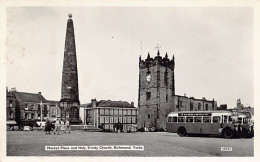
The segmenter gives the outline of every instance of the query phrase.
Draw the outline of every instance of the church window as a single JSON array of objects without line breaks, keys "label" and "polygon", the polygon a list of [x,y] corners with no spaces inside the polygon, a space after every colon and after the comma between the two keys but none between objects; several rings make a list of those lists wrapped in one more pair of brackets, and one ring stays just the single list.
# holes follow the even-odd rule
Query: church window
[{"label": "church window", "polygon": [[190,106],[190,111],[193,111],[193,103],[191,101]]},{"label": "church window", "polygon": [[168,83],[168,71],[166,69],[164,76],[164,81],[167,86]]},{"label": "church window", "polygon": [[198,110],[201,110],[201,103],[198,103]]},{"label": "church window", "polygon": [[147,92],[146,95],[146,100],[150,100],[151,96],[151,92]]}]

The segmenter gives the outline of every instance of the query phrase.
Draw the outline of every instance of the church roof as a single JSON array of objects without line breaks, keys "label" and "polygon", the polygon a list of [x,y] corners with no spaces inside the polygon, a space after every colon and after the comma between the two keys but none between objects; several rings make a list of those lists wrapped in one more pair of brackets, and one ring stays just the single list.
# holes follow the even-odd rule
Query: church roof
[{"label": "church roof", "polygon": [[46,101],[46,100],[41,94],[37,93],[35,95],[35,93],[19,92],[15,92],[16,97],[22,101],[25,102],[35,102],[40,103],[42,101],[44,104]]},{"label": "church roof", "polygon": [[[126,108],[135,108],[135,107],[126,101],[117,101],[105,100],[101,100],[96,102],[96,107],[111,107]],[[89,105],[86,106],[88,107],[93,107],[93,105],[91,104]]]}]

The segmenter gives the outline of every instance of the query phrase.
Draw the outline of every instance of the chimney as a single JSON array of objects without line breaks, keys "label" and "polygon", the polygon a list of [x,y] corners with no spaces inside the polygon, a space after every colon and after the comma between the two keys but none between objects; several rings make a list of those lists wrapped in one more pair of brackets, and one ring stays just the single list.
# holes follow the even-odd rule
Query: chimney
[{"label": "chimney", "polygon": [[96,102],[97,102],[96,98],[91,100],[92,107],[96,107]]},{"label": "chimney", "polygon": [[38,92],[39,95],[41,95],[41,92]]},{"label": "chimney", "polygon": [[131,102],[131,106],[134,107],[134,102]]},{"label": "chimney", "polygon": [[12,88],[11,87],[11,92],[16,92],[16,87]]}]

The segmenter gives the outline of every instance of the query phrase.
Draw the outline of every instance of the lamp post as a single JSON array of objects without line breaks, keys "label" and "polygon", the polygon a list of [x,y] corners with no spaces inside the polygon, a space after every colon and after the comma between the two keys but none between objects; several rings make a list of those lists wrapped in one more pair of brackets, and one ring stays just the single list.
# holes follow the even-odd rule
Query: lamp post
[{"label": "lamp post", "polygon": [[41,110],[40,120],[41,118],[41,123],[40,127],[42,128],[42,108],[43,104],[41,100],[40,106]]}]

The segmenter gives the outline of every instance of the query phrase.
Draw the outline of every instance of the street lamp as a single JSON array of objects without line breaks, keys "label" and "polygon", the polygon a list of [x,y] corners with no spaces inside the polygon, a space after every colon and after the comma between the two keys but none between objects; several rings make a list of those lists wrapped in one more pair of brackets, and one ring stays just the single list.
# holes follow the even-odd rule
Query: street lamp
[{"label": "street lamp", "polygon": [[43,104],[41,100],[40,106],[41,110],[41,115],[40,116],[41,122],[40,126],[42,129],[42,108]]}]

